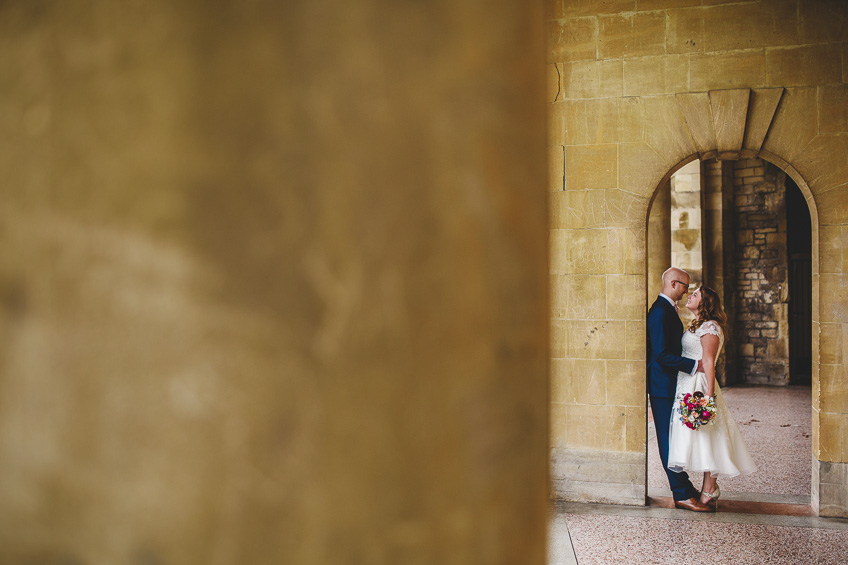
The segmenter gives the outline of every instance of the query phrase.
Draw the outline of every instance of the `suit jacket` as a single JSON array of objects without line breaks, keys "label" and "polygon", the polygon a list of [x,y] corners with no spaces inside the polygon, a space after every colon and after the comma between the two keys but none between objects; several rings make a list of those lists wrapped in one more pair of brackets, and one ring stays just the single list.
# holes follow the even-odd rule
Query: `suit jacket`
[{"label": "suit jacket", "polygon": [[674,307],[660,295],[649,310],[647,318],[647,390],[649,395],[664,398],[674,398],[676,391],[678,371],[690,373],[698,362],[682,356],[682,338],[684,330],[683,326]]}]

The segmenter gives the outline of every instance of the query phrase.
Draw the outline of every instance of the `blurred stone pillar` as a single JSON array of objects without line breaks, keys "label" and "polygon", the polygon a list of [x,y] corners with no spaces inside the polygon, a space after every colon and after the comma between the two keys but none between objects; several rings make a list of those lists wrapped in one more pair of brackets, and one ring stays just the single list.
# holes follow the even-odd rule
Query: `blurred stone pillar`
[{"label": "blurred stone pillar", "polygon": [[0,333],[0,544],[5,562],[104,564],[544,563],[547,509],[547,289],[543,11],[539,2],[258,1],[248,2],[159,1],[128,3],[4,2],[0,8],[0,191]]}]

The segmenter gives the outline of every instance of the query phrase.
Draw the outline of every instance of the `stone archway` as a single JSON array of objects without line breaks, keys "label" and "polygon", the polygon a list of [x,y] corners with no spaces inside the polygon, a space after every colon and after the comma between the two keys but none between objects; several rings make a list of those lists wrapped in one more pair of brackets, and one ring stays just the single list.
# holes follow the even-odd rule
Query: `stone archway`
[{"label": "stone archway", "polygon": [[[848,516],[848,439],[848,397],[841,341],[848,332],[848,301],[837,291],[848,287],[842,263],[843,225],[848,219],[848,139],[810,122],[810,108],[816,109],[816,88],[743,88],[619,100],[616,116],[641,124],[641,132],[618,131],[607,139],[616,145],[603,145],[573,126],[579,145],[565,146],[563,192],[552,194],[551,266],[554,319],[552,326],[552,477],[555,496],[569,500],[644,505],[646,422],[644,402],[644,365],[647,223],[649,209],[657,189],[678,168],[695,159],[732,159],[760,157],[784,170],[802,190],[810,211],[813,236],[813,371],[812,506],[819,515]],[[638,300],[608,301],[605,294],[612,284],[618,293],[638,295]],[[825,293],[835,298],[822,304],[818,298]],[[598,126],[591,133],[607,135]]]}]

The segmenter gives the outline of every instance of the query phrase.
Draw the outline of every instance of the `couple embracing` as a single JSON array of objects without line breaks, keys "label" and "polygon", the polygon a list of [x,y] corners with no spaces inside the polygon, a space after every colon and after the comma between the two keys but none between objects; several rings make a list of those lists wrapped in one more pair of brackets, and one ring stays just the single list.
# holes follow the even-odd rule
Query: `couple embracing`
[{"label": "couple embracing", "polygon": [[[717,292],[703,285],[689,295],[686,306],[696,317],[686,332],[678,315],[677,302],[689,292],[690,277],[684,270],[670,267],[662,276],[662,291],[647,314],[647,385],[661,459],[669,481],[676,507],[699,512],[714,511],[720,494],[717,478],[753,473],[756,468],[743,442],[737,426],[724,401],[715,376],[715,364],[724,342],[726,319]],[[715,408],[708,425],[694,426],[681,411],[692,396]],[[705,473],[701,491],[694,487],[685,471]]]}]

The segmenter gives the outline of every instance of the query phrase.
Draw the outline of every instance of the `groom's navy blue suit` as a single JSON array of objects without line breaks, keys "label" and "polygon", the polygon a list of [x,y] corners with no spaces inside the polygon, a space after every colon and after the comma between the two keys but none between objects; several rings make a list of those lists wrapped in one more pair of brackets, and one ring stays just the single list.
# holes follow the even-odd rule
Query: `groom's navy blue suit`
[{"label": "groom's navy blue suit", "polygon": [[676,310],[672,304],[660,295],[649,310],[647,318],[647,390],[650,398],[657,439],[663,467],[668,477],[674,500],[684,500],[699,496],[699,491],[695,489],[685,472],[677,473],[668,469],[669,429],[676,390],[678,372],[691,373],[698,361],[682,357],[682,338],[684,329]]}]

